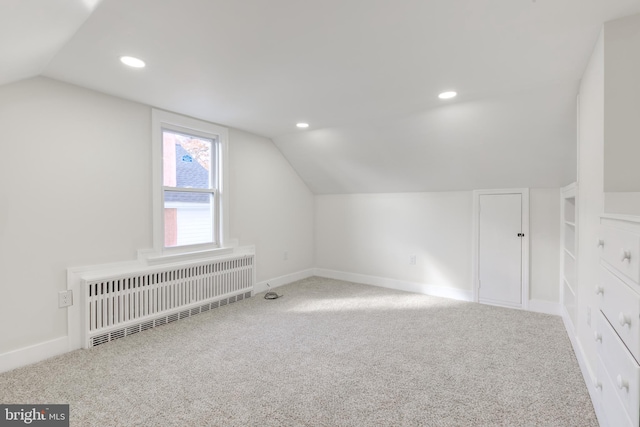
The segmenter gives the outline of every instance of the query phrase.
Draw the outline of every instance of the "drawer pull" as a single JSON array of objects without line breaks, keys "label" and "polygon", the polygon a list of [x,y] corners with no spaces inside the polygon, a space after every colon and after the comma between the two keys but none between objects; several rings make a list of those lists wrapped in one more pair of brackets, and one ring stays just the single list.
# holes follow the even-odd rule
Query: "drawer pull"
[{"label": "drawer pull", "polygon": [[596,342],[602,342],[602,334],[596,331],[594,333],[594,338]]},{"label": "drawer pull", "polygon": [[595,294],[597,295],[601,294],[604,295],[604,287],[602,286],[596,286],[595,290]]},{"label": "drawer pull", "polygon": [[623,313],[622,312],[619,314],[619,318],[618,318],[620,326],[624,327],[627,323],[630,327],[631,325],[631,318]]},{"label": "drawer pull", "polygon": [[631,251],[623,248],[622,250],[621,248],[620,256],[621,262],[627,261],[630,262],[631,256]]},{"label": "drawer pull", "polygon": [[604,249],[604,240],[602,239],[597,239],[597,247],[600,248],[598,247],[603,247]]},{"label": "drawer pull", "polygon": [[629,382],[623,379],[621,375],[618,375],[617,378],[617,384],[620,390],[621,389],[626,389],[627,393],[629,390]]}]

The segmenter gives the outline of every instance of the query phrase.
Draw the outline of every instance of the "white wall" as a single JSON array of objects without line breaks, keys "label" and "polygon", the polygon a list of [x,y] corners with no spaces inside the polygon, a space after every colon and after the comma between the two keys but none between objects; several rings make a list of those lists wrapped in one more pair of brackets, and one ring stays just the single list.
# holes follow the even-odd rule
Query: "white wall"
[{"label": "white wall", "polygon": [[[66,310],[57,308],[57,292],[66,288],[66,267],[135,260],[137,249],[152,248],[151,187],[151,108],[146,106],[44,78],[36,78],[0,87],[0,120],[3,154],[0,158],[0,315],[0,354],[67,335]],[[256,244],[259,281],[313,267],[313,197],[269,139],[230,129],[231,207],[231,237],[240,239],[241,244]],[[282,261],[282,249],[290,250],[290,261]]]},{"label": "white wall", "polygon": [[[472,292],[472,192],[437,192],[431,193],[362,194],[350,195],[324,195],[316,197],[316,264],[319,268],[417,283]],[[532,298],[552,302],[558,302],[560,189],[532,189],[530,193],[531,255],[531,275],[530,290]],[[409,265],[410,254],[417,254],[416,265]]]},{"label": "white wall", "polygon": [[[324,195],[316,197],[316,266],[321,268],[467,290],[471,290],[471,244],[472,192],[443,192],[432,193],[359,194],[353,195]],[[409,265],[410,254],[416,254],[416,265]]]},{"label": "white wall", "polygon": [[[257,281],[260,282],[314,267],[314,196],[275,146],[270,140],[242,131],[230,129],[231,187],[231,236],[239,239],[241,245],[255,244],[257,261]],[[288,251],[288,260],[284,259],[284,251]]]},{"label": "white wall", "polygon": [[576,330],[578,341],[584,351],[590,370],[594,372],[596,365],[596,350],[592,329],[586,324],[587,308],[591,307],[595,314],[596,297],[593,291],[597,283],[599,260],[599,253],[594,243],[598,235],[599,217],[603,212],[604,205],[603,188],[604,115],[604,100],[605,96],[604,79],[605,66],[604,55],[604,37],[601,33],[582,79],[580,88],[579,105],[578,188],[578,221],[579,225],[578,236],[578,296]]},{"label": "white wall", "polygon": [[640,68],[640,13],[631,16],[607,22],[604,27],[604,61],[606,65],[604,80],[604,131],[606,143],[604,149],[604,190],[608,192],[640,192],[640,170],[637,166],[637,160],[640,156],[640,86],[639,82]]},{"label": "white wall", "polygon": [[609,213],[627,215],[640,215],[640,192],[605,192],[604,197],[604,212]]},{"label": "white wall", "polygon": [[0,158],[0,320],[0,353],[66,335],[66,310],[57,307],[57,292],[66,288],[66,268],[70,266],[112,262],[135,259],[136,249],[149,247],[151,243],[150,145],[150,113],[147,107],[41,78],[0,87],[0,124],[3,152]]},{"label": "white wall", "polygon": [[604,59],[606,66],[604,85],[605,96],[604,101],[604,131],[606,143],[604,147],[604,168],[605,212],[619,214],[640,215],[640,170],[637,166],[637,160],[640,156],[640,119],[640,82],[640,55],[630,53],[640,51],[640,13],[629,17],[607,22],[604,27]]}]

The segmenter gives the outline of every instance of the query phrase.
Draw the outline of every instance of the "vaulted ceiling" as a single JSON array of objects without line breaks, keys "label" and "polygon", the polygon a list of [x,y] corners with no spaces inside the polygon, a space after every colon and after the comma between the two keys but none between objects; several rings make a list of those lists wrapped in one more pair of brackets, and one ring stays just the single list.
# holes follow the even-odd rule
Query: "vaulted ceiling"
[{"label": "vaulted ceiling", "polygon": [[[560,186],[575,180],[575,104],[579,81],[604,21],[640,12],[640,0],[124,0],[4,0],[0,5],[0,84],[40,75],[270,137],[314,193],[388,192],[466,190],[475,188]],[[117,60],[124,54],[145,59],[146,69],[129,69]],[[436,96],[444,90],[457,90],[459,97],[444,101]],[[309,122],[309,129],[297,130],[296,122]]]}]

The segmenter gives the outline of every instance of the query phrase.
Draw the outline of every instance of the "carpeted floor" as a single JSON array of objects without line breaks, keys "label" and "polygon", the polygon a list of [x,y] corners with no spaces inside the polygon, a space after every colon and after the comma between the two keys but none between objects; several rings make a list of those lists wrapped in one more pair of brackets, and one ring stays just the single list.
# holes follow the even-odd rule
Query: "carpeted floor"
[{"label": "carpeted floor", "polygon": [[0,403],[70,403],[72,426],[555,426],[597,426],[595,415],[571,345],[559,317],[457,301],[314,277],[276,289],[284,298],[268,301],[259,296],[88,350],[77,351],[0,375]]}]

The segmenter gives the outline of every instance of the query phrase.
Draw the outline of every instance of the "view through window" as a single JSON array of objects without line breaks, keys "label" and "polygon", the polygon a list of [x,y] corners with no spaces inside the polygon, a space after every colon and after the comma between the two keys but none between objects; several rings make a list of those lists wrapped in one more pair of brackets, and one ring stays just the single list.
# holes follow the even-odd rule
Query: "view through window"
[{"label": "view through window", "polygon": [[217,177],[216,144],[216,140],[162,129],[163,149],[163,190],[164,212],[164,247],[170,247],[217,243],[216,229],[215,224]]}]

